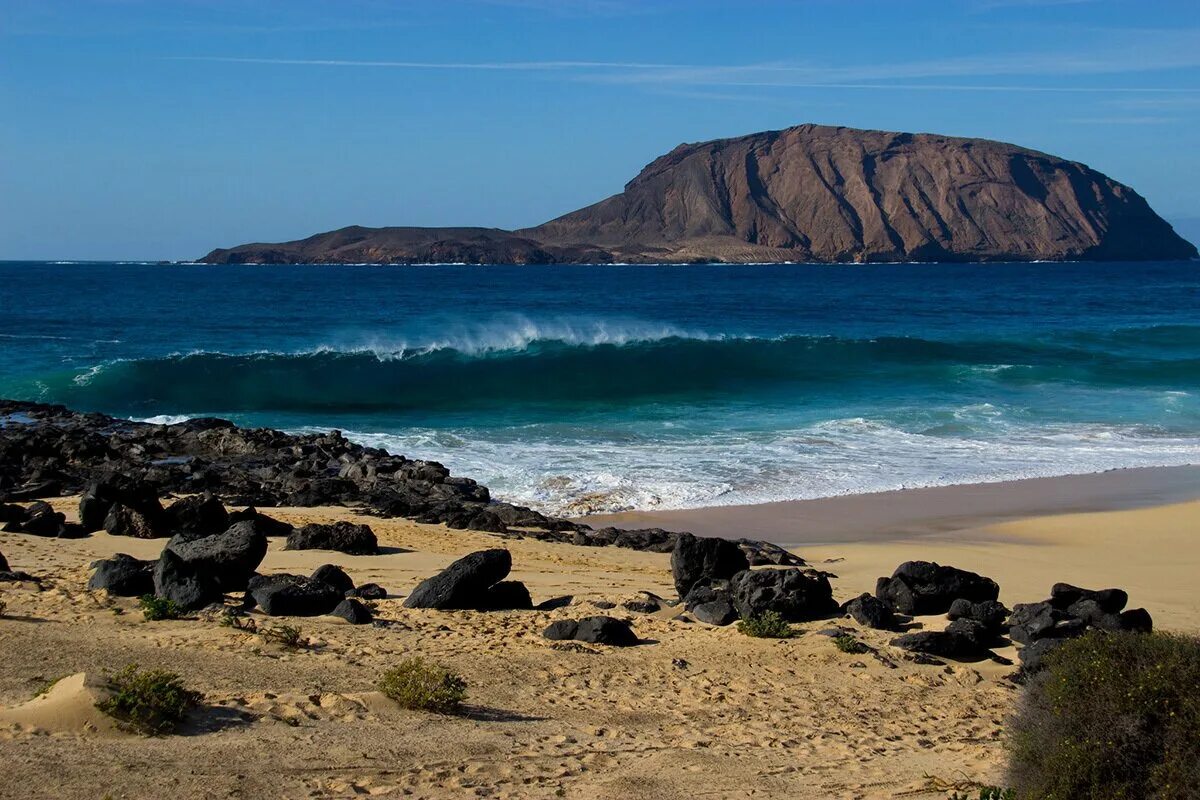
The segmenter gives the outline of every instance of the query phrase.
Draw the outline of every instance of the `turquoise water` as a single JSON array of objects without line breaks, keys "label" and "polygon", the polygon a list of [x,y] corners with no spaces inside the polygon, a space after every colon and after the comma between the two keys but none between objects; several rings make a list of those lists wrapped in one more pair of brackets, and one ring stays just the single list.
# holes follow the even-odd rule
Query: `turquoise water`
[{"label": "turquoise water", "polygon": [[0,263],[0,396],[45,400],[140,419],[171,420],[203,414],[293,430],[338,427],[357,440],[444,463],[491,486],[495,495],[554,512],[683,507],[801,498],[883,489],[1200,462],[1200,263],[971,265],[576,267],[188,266]]}]

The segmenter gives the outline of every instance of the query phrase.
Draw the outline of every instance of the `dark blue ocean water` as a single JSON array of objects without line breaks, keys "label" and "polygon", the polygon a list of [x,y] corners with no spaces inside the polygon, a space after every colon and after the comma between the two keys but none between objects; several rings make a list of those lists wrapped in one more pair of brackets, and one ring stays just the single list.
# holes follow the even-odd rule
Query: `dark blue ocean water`
[{"label": "dark blue ocean water", "polygon": [[493,487],[495,494],[555,511],[695,506],[797,498],[902,487],[1094,471],[1115,467],[1200,462],[1200,263],[978,265],[553,267],[192,266],[0,263],[0,395],[57,402],[139,419],[211,415],[294,430],[337,427],[361,441],[440,461]]}]

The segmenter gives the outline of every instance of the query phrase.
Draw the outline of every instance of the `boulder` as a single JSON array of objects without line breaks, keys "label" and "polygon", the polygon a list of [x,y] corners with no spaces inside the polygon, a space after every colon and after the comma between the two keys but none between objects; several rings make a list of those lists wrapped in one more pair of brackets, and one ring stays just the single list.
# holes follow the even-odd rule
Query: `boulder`
[{"label": "boulder", "polygon": [[95,570],[88,583],[88,590],[106,590],[113,595],[129,597],[140,597],[155,592],[153,573],[156,565],[156,561],[144,561],[119,552],[109,559],[95,561],[91,565]]},{"label": "boulder", "polygon": [[346,596],[372,600],[383,599],[387,598],[387,592],[385,588],[376,583],[367,583],[347,591]]},{"label": "boulder", "polygon": [[738,615],[730,597],[727,581],[718,581],[716,585],[698,584],[694,586],[683,600],[684,607],[699,621],[718,626],[726,626],[737,620]]},{"label": "boulder", "polygon": [[230,524],[245,521],[253,521],[264,535],[270,537],[288,537],[294,529],[292,525],[278,520],[258,511],[252,505],[241,511],[230,512],[228,516]]},{"label": "boulder", "polygon": [[266,614],[273,616],[317,616],[331,613],[344,599],[341,593],[328,584],[305,576],[290,574],[255,575],[250,579],[247,591],[248,598]]},{"label": "boulder", "polygon": [[333,616],[339,617],[354,625],[368,624],[373,621],[373,615],[370,609],[358,600],[351,598],[345,598],[329,613]]},{"label": "boulder", "polygon": [[974,602],[996,601],[999,593],[999,586],[990,579],[972,572],[924,561],[910,561],[900,565],[890,578],[882,577],[877,580],[876,597],[887,603],[895,610],[908,615],[946,614],[954,600],[961,598]]},{"label": "boulder", "polygon": [[970,659],[979,657],[988,651],[986,645],[989,634],[983,626],[973,620],[959,619],[954,621],[943,631],[921,631],[905,634],[892,640],[891,645],[913,652],[955,659]]},{"label": "boulder", "polygon": [[198,569],[199,563],[190,563],[176,554],[170,548],[164,548],[153,570],[154,595],[171,600],[184,610],[197,610],[213,603],[221,602],[223,598],[221,586],[215,574],[203,569]]},{"label": "boulder", "polygon": [[639,640],[628,623],[609,616],[592,616],[577,620],[562,620],[553,623],[544,630],[543,637],[552,640],[575,640],[589,643],[616,646],[629,646],[638,644]]},{"label": "boulder", "polygon": [[27,513],[25,508],[19,505],[13,504],[0,503],[0,523],[22,523],[27,517]]},{"label": "boulder", "polygon": [[1021,648],[1018,652],[1018,656],[1021,665],[1019,674],[1026,676],[1033,674],[1044,668],[1046,656],[1065,643],[1066,639],[1056,638],[1043,638]]},{"label": "boulder", "polygon": [[56,511],[47,503],[39,501],[30,505],[25,511],[25,520],[19,523],[19,531],[29,534],[46,537],[58,537],[64,531],[65,523],[65,515]]},{"label": "boulder", "polygon": [[745,570],[736,574],[729,582],[731,600],[740,617],[744,620],[771,610],[779,614],[786,620],[793,622],[822,617],[838,610],[838,604],[833,600],[831,587],[826,576],[818,572],[797,568]]},{"label": "boulder", "polygon": [[210,493],[199,494],[179,499],[168,507],[165,512],[167,524],[177,537],[199,538],[223,532],[230,527],[229,515],[222,503]]},{"label": "boulder", "polygon": [[222,533],[190,540],[174,538],[164,548],[191,565],[192,569],[210,576],[225,593],[245,589],[250,578],[267,553],[267,540],[256,528],[253,522],[239,522]]},{"label": "boulder", "polygon": [[9,565],[6,559],[2,553],[0,553],[0,572],[6,572],[10,571]]},{"label": "boulder", "polygon": [[738,573],[749,568],[749,562],[741,548],[734,542],[718,538],[701,538],[688,533],[680,533],[677,538],[671,557],[672,574],[677,592],[681,598],[685,598],[696,584],[709,584],[716,580],[726,580]]},{"label": "boulder", "polygon": [[370,527],[364,524],[354,524],[343,520],[330,524],[321,524],[313,523],[294,530],[288,535],[285,549],[292,550],[316,549],[337,551],[353,555],[372,555],[378,552],[377,539]]},{"label": "boulder", "polygon": [[478,609],[487,602],[487,591],[493,585],[503,580],[511,570],[511,555],[507,549],[490,549],[472,553],[454,562],[438,574],[420,583],[406,599],[403,605],[408,608],[457,609]]},{"label": "boulder", "polygon": [[531,596],[526,586],[521,581],[501,581],[488,588],[477,610],[528,610],[533,608]]},{"label": "boulder", "polygon": [[1153,629],[1153,625],[1151,616],[1147,610],[1143,608],[1123,610],[1119,616],[1121,629],[1126,631],[1142,633],[1150,633]]},{"label": "boulder", "polygon": [[345,596],[354,589],[353,581],[346,572],[336,565],[326,564],[317,567],[311,575],[311,579],[329,584]]},{"label": "boulder", "polygon": [[1009,619],[1009,635],[1012,640],[1021,644],[1028,645],[1041,638],[1068,638],[1082,634],[1086,629],[1086,623],[1064,611],[1056,608],[1048,602],[1016,604]]},{"label": "boulder", "polygon": [[895,626],[895,616],[893,610],[888,604],[868,593],[863,594],[849,601],[844,608],[846,614],[865,627],[876,629],[889,629]]},{"label": "boulder", "polygon": [[1103,612],[1113,614],[1118,613],[1124,609],[1128,601],[1128,595],[1124,590],[1114,588],[1098,590],[1083,589],[1066,583],[1056,583],[1051,590],[1051,598],[1048,602],[1056,608],[1062,610],[1069,610],[1070,606],[1080,601],[1087,600],[1094,601]]},{"label": "boulder", "polygon": [[145,517],[157,520],[161,517],[163,510],[156,487],[144,481],[118,474],[112,474],[102,479],[89,483],[82,494],[79,509],[80,524],[89,532],[107,527],[105,522],[113,506],[119,504],[136,511]]},{"label": "boulder", "polygon": [[144,539],[163,538],[169,536],[169,532],[163,524],[160,517],[152,516],[125,505],[118,503],[110,507],[103,523],[103,527],[110,535],[123,536]]},{"label": "boulder", "polygon": [[948,613],[949,620],[968,619],[978,622],[993,635],[998,635],[1006,628],[1005,624],[1011,612],[1008,608],[998,601],[986,601],[979,603],[974,603],[964,598],[959,598],[952,603]]}]

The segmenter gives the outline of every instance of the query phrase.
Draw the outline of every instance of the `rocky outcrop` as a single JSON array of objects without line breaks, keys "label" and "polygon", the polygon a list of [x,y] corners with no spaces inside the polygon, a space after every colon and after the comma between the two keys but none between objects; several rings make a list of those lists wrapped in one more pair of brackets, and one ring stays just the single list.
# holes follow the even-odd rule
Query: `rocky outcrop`
[{"label": "rocky outcrop", "polygon": [[[379,517],[403,517],[424,523],[586,546],[610,546],[669,553],[681,534],[660,529],[626,530],[611,528],[595,530],[581,523],[548,517],[529,508],[492,500],[488,489],[469,478],[453,475],[438,462],[411,459],[351,442],[338,432],[294,435],[267,428],[240,428],[224,419],[202,418],[171,425],[157,425],[71,411],[62,406],[0,400],[0,501],[0,523],[19,530],[30,513],[10,501],[80,493],[80,527],[67,522],[50,535],[73,536],[104,527],[114,534],[146,538],[194,538],[228,523],[252,521],[263,536],[287,536],[289,548],[316,547],[358,554],[375,552],[375,537],[368,527],[347,524],[306,526],[301,531],[261,513],[255,506],[356,505]],[[741,539],[735,542],[751,564],[803,565],[804,561],[775,544]],[[190,495],[164,510],[159,498],[171,494]],[[230,514],[220,502],[252,506]]]},{"label": "rocky outcrop", "polygon": [[895,570],[892,576],[879,578],[876,587],[876,597],[901,613],[912,615],[946,614],[954,601],[961,598],[973,602],[996,601],[999,594],[999,586],[993,580],[969,571],[925,561],[910,561],[902,564]]},{"label": "rocky outcrop", "polygon": [[802,124],[793,128],[693,144],[683,144],[652,162],[617,195],[533,228],[513,232],[481,228],[345,228],[294,242],[247,245],[213,251],[201,260],[210,263],[441,263],[773,262],[1016,261],[1047,260],[1152,260],[1196,258],[1196,248],[1175,233],[1134,190],[1078,162],[995,141]]}]

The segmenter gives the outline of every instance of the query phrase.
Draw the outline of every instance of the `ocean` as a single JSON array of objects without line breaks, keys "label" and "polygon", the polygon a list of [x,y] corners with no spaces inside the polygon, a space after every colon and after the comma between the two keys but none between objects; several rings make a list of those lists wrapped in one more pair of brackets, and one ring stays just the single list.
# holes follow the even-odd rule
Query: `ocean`
[{"label": "ocean", "polygon": [[560,514],[755,503],[914,487],[1102,471],[1122,467],[1200,463],[1200,263],[663,266],[233,266],[0,262],[0,396],[50,402],[162,423],[203,415],[294,431],[337,428],[356,441],[442,463],[491,487],[494,496]]}]

